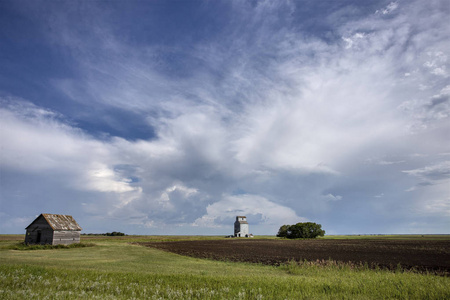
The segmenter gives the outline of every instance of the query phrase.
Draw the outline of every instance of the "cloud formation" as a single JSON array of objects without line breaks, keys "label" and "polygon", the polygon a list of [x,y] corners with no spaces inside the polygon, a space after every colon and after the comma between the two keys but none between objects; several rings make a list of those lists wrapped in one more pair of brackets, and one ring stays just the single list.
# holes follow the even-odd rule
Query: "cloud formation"
[{"label": "cloud formation", "polygon": [[[231,234],[234,215],[247,214],[254,234],[275,234],[280,225],[309,220],[321,223],[328,233],[395,233],[426,232],[443,233],[448,231],[449,195],[448,148],[450,105],[449,75],[450,31],[443,20],[450,14],[443,1],[416,1],[376,2],[376,8],[343,3],[323,10],[318,3],[303,7],[299,3],[287,1],[231,2],[204,3],[198,7],[183,3],[178,9],[192,10],[198,18],[198,25],[184,15],[175,15],[176,7],[131,1],[103,7],[101,3],[52,5],[44,11],[40,2],[24,7],[8,3],[5,15],[13,12],[35,25],[39,39],[33,42],[51,50],[49,60],[61,62],[48,73],[41,70],[41,76],[26,75],[34,94],[15,89],[19,76],[1,85],[1,173],[2,232],[20,232],[25,225],[9,225],[43,212],[73,214],[87,231],[126,231],[130,233],[192,233]],[[182,29],[168,26],[159,14],[185,25]],[[148,13],[139,26],[129,23]],[[208,15],[219,12],[225,17],[211,20]],[[11,39],[11,48],[22,41]],[[320,24],[311,22],[320,15]],[[19,37],[23,29],[16,24]],[[166,32],[157,33],[164,26]]]}]

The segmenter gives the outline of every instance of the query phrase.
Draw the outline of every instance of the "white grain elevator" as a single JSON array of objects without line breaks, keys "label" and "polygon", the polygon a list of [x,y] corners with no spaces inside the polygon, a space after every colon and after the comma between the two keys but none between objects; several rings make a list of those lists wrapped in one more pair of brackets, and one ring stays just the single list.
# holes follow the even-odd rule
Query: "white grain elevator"
[{"label": "white grain elevator", "polygon": [[249,237],[249,226],[245,216],[236,216],[236,220],[234,224],[234,236],[237,237]]}]

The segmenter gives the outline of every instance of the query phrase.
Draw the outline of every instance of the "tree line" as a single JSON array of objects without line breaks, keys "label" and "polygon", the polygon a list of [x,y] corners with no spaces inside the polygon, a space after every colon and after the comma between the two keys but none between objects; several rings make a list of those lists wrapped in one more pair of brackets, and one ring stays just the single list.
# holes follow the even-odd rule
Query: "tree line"
[{"label": "tree line", "polygon": [[300,238],[315,238],[319,236],[324,236],[325,232],[326,231],[321,229],[321,224],[317,224],[312,222],[302,222],[304,223],[299,223],[292,225],[282,225],[278,232],[277,237],[282,237],[291,239]]}]

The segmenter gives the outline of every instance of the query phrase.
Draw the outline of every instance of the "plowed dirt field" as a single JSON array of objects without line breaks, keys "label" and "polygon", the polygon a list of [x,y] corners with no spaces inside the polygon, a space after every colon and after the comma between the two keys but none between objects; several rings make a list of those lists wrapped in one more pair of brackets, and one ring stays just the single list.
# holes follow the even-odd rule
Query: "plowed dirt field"
[{"label": "plowed dirt field", "polygon": [[143,245],[193,257],[220,260],[260,263],[272,265],[284,264],[290,260],[303,261],[332,260],[355,264],[366,263],[370,266],[394,269],[400,264],[403,269],[415,269],[419,271],[433,271],[446,275],[450,274],[450,240],[372,240],[368,239],[316,240],[281,240],[259,239],[228,239],[226,240],[187,241],[140,243]]}]

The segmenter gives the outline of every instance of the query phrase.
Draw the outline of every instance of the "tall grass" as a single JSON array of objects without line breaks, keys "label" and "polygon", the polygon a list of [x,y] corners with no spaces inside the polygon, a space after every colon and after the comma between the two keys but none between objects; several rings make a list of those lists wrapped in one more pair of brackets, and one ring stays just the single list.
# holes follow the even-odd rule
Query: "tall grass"
[{"label": "tall grass", "polygon": [[44,299],[48,298],[107,299],[448,299],[450,294],[446,285],[449,281],[442,277],[409,276],[393,273],[378,273],[371,271],[357,272],[345,270],[324,270],[319,267],[313,269],[299,270],[295,276],[270,277],[270,276],[233,275],[221,277],[183,274],[162,275],[154,274],[105,272],[97,271],[56,269],[33,266],[8,266],[0,265],[0,299]]},{"label": "tall grass", "polygon": [[316,263],[308,262],[294,262],[278,267],[241,263],[221,262],[185,257],[174,254],[130,244],[131,239],[117,240],[91,239],[97,247],[27,251],[19,251],[4,248],[0,250],[0,299],[450,299],[450,278],[432,275],[369,269],[367,266],[353,266],[329,261]]}]

